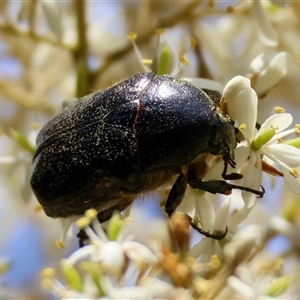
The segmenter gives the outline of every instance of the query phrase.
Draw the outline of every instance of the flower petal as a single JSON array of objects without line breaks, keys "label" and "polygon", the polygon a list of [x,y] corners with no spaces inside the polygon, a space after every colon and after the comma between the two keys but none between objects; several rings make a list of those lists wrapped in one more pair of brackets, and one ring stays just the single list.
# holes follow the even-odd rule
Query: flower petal
[{"label": "flower petal", "polygon": [[[248,187],[255,190],[259,190],[262,179],[262,170],[260,154],[257,152],[251,152],[251,153],[246,173],[244,177],[243,185],[244,187]],[[242,191],[242,197],[244,201],[246,207],[248,208],[252,207],[255,203],[256,201],[256,195],[250,192]]]},{"label": "flower petal", "polygon": [[299,233],[296,226],[292,225],[294,224],[292,223],[286,219],[280,216],[273,216],[270,221],[269,224],[271,228],[287,237],[290,240],[298,241],[299,237]]},{"label": "flower petal", "polygon": [[196,259],[198,259],[203,262],[209,262],[211,259],[212,255],[218,255],[222,253],[221,247],[217,241],[210,238],[203,238],[203,239],[187,252],[187,256],[193,257]]},{"label": "flower petal", "polygon": [[[275,114],[269,117],[261,126],[261,127],[256,134],[257,137],[261,132],[267,131],[266,130],[269,128],[276,128],[278,133],[279,132],[280,132],[287,128],[291,123],[292,123],[293,119],[292,115],[288,113],[283,113],[281,114]],[[275,134],[273,138],[268,142],[269,144],[273,142],[273,141],[277,139],[276,134]]]},{"label": "flower petal", "polygon": [[276,158],[276,162],[278,161],[277,160],[282,162],[292,167],[296,167],[300,165],[300,149],[296,148],[292,146],[281,143],[279,144],[265,145],[262,147],[262,151],[265,155],[271,159],[272,159],[272,156]]},{"label": "flower petal", "polygon": [[240,295],[241,295],[246,298],[253,299],[257,298],[256,297],[256,295],[254,289],[236,277],[234,276],[229,276],[227,280],[228,285],[233,289]]},{"label": "flower petal", "polygon": [[286,130],[285,130],[281,132],[277,133],[276,134],[273,138],[274,139],[271,139],[269,143],[273,141],[274,140],[284,139],[285,140],[290,139],[297,138],[298,135],[297,134],[295,128],[290,129]]},{"label": "flower petal", "polygon": [[228,115],[234,120],[236,119],[236,115],[237,115],[236,111],[236,107],[237,103],[236,102],[236,98],[240,91],[241,91],[246,88],[251,87],[249,79],[245,77],[241,76],[235,76],[237,77],[233,77],[230,81],[228,81],[224,88],[223,93],[223,97],[226,102],[227,110]]},{"label": "flower petal", "polygon": [[[215,210],[211,202],[208,198],[209,197],[205,196],[201,197],[198,202],[201,207],[197,211],[200,215],[201,219],[203,223],[203,230],[211,232],[213,232],[215,227],[215,219],[216,217]],[[201,206],[200,204],[201,202]]]},{"label": "flower petal", "polygon": [[227,196],[225,200],[222,204],[216,211],[216,215],[215,228],[213,228],[217,231],[224,231],[225,228],[227,223],[229,207],[230,205],[230,198],[228,197]]},{"label": "flower petal", "polygon": [[[291,64],[291,57],[289,53],[285,52],[279,52],[275,50],[268,50],[257,56],[250,64],[248,68],[246,73],[247,75],[261,73],[270,75],[272,74],[268,74],[271,70],[270,71],[270,67],[277,68],[279,73],[280,71],[282,75],[282,76],[286,75],[289,68]],[[281,71],[279,68],[282,67]],[[279,66],[277,65],[275,64],[279,64]]]},{"label": "flower petal", "polygon": [[[240,145],[242,146],[237,147],[234,152],[235,158],[235,162],[236,164],[235,169],[238,170],[247,160],[250,155],[251,152],[250,147],[249,147],[245,145]],[[228,168],[228,174],[229,172],[229,171],[233,171],[233,169]]]},{"label": "flower petal", "polygon": [[239,126],[240,125],[245,124],[246,126],[241,132],[245,138],[248,142],[253,138],[255,131],[255,126],[257,118],[257,104],[258,100],[257,95],[253,89],[251,88],[247,88],[240,92],[238,96],[237,97],[237,115],[236,120]]},{"label": "flower petal", "polygon": [[77,249],[76,251],[72,253],[70,257],[68,259],[72,265],[74,265],[81,261],[86,260],[88,260],[97,250],[95,246],[93,245],[87,245],[87,246]]},{"label": "flower petal", "polygon": [[229,218],[228,217],[228,221],[227,225],[231,234],[235,234],[239,229],[238,227],[240,223],[242,223],[246,218],[249,214],[251,210],[251,208],[247,208],[244,206],[243,205],[240,209],[233,211]]},{"label": "flower petal", "polygon": [[245,227],[240,230],[234,235],[229,243],[225,245],[224,250],[224,256],[226,260],[230,262],[236,259],[236,263],[239,263],[245,260],[249,255],[260,243],[263,237],[263,232],[261,226],[256,225],[252,224]]},{"label": "flower petal", "polygon": [[54,1],[43,1],[39,4],[41,4],[45,18],[46,22],[47,22],[50,29],[56,36],[59,40],[61,40],[63,36],[64,31],[63,20],[63,16],[61,8],[58,2]]},{"label": "flower petal", "polygon": [[266,46],[271,47],[276,47],[278,43],[277,39],[277,35],[269,20],[268,19],[267,15],[263,8],[261,4],[261,1],[254,0],[253,2],[252,0],[252,15],[255,22],[256,27],[256,31],[260,39]]},{"label": "flower petal", "polygon": [[156,256],[152,253],[150,249],[143,245],[137,242],[133,241],[129,242],[127,242],[123,244],[123,248],[126,253],[127,256],[130,260],[138,262],[143,262],[148,264],[157,262]]},{"label": "flower petal", "polygon": [[285,52],[279,52],[281,53],[277,54],[274,58],[268,65],[258,76],[256,84],[254,88],[256,91],[258,95],[262,95],[266,93],[276,85],[282,78],[286,76],[290,68],[292,59],[290,54]]},{"label": "flower petal", "polygon": [[16,157],[10,156],[1,156],[0,159],[0,164],[4,164],[3,165],[7,164],[11,164],[16,162],[17,161]]},{"label": "flower petal", "polygon": [[299,195],[300,195],[300,189],[299,180],[292,175],[291,176],[290,169],[286,165],[280,162],[279,161],[279,165],[280,171],[284,174],[284,178],[283,176],[285,182],[288,186],[288,187],[294,194]]},{"label": "flower petal", "polygon": [[62,235],[60,240],[63,242],[66,238],[69,233],[71,238],[73,235],[70,230],[72,223],[73,225],[74,219],[72,218],[64,218],[60,219],[60,221],[62,229]]}]

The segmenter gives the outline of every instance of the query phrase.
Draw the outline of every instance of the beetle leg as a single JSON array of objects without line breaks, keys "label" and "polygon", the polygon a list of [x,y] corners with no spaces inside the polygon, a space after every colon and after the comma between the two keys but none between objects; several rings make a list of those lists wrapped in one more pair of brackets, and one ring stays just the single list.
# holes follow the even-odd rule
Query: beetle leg
[{"label": "beetle leg", "polygon": [[231,193],[232,189],[237,189],[246,191],[257,195],[261,197],[263,197],[263,196],[265,192],[264,188],[262,186],[262,191],[255,190],[248,187],[241,186],[228,183],[226,181],[222,180],[203,181],[197,177],[191,169],[189,169],[188,174],[188,184],[193,188],[200,189],[208,192],[214,194],[218,193],[226,195],[228,195]]},{"label": "beetle leg", "polygon": [[187,184],[187,178],[186,174],[180,173],[179,177],[177,179],[171,189],[165,206],[165,210],[169,217],[174,213],[181,202],[184,196]]},{"label": "beetle leg", "polygon": [[188,216],[190,219],[190,223],[191,227],[197,231],[201,234],[207,237],[212,238],[218,240],[220,240],[226,236],[228,231],[228,226],[226,225],[225,231],[215,231],[214,233],[210,233],[199,228],[196,224],[192,222],[191,218]]},{"label": "beetle leg", "polygon": [[[172,187],[170,192],[165,206],[165,210],[169,217],[174,213],[181,202],[185,193],[186,188],[187,184],[187,175],[182,173],[180,173],[180,174],[176,181]],[[186,215],[192,228],[196,230],[201,234],[207,237],[208,237],[219,240],[226,236],[227,232],[227,227],[226,225],[226,230],[223,232],[216,231],[218,232],[211,233],[204,231],[195,224],[190,216]]]},{"label": "beetle leg", "polygon": [[79,247],[81,248],[85,246],[86,244],[87,239],[88,241],[88,237],[84,230],[85,229],[81,229],[77,234],[76,236],[78,239]]},{"label": "beetle leg", "polygon": [[[226,180],[237,180],[242,178],[243,176],[242,174],[236,173],[227,174],[227,170],[229,162],[230,161],[226,160],[224,162],[224,168],[222,174],[222,178]],[[235,166],[234,164],[233,166]]]},{"label": "beetle leg", "polygon": [[233,188],[232,185],[227,183],[226,181],[222,180],[207,181],[203,181],[197,178],[193,179],[192,179],[188,182],[191,187],[195,189],[199,189],[214,194],[218,193],[226,195],[229,195],[231,192]]}]

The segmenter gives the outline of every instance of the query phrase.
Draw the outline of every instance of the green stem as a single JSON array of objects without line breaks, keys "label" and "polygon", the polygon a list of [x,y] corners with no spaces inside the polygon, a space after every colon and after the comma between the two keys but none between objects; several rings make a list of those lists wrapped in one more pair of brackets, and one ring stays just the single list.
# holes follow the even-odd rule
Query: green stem
[{"label": "green stem", "polygon": [[89,76],[89,72],[87,62],[87,48],[86,25],[86,21],[85,0],[75,0],[76,13],[77,21],[77,34],[78,32],[77,41],[77,51],[73,54],[75,54],[75,58],[77,62],[77,78],[76,93],[76,97],[81,97],[89,93],[89,82],[88,78]]}]

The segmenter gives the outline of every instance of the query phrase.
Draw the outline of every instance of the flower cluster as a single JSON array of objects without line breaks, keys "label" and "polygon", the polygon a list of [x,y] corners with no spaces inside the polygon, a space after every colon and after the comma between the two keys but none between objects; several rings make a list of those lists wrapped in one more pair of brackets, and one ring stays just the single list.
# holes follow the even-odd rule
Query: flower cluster
[{"label": "flower cluster", "polygon": [[[22,290],[15,292],[6,282],[18,280],[19,273],[34,269],[31,259],[23,269],[11,248],[29,253],[44,252],[42,258],[33,258],[40,268],[55,264],[63,257],[59,266],[42,270],[42,289],[59,299],[214,299],[298,298],[300,294],[298,282],[299,257],[300,165],[299,82],[299,3],[295,1],[257,0],[239,1],[229,6],[223,1],[141,2],[137,5],[127,1],[111,2],[107,7],[100,1],[73,1],[75,2],[45,1],[2,2],[0,12],[1,45],[0,50],[0,124],[5,134],[0,140],[1,196],[4,200],[5,231],[11,234],[1,236],[1,250],[7,251],[0,264],[0,296],[14,295],[25,298],[28,293],[33,297],[42,298],[40,290],[35,296],[24,275]],[[237,144],[229,164],[224,166],[224,157],[208,154],[198,157],[206,167],[198,178],[205,182],[226,184],[226,195],[214,194],[187,186],[183,200],[169,219],[157,221],[148,208],[155,200],[152,194],[144,194],[139,197],[146,200],[133,220],[124,216],[129,212],[115,214],[107,224],[99,224],[96,210],[89,210],[82,216],[60,220],[63,230],[62,238],[54,244],[60,233],[48,224],[57,222],[41,214],[32,213],[32,208],[24,207],[34,197],[29,185],[37,126],[27,126],[36,122],[43,124],[62,108],[62,99],[78,98],[96,90],[101,90],[122,79],[141,71],[141,67],[146,72],[153,72],[159,75],[168,74],[191,82],[200,89],[213,90],[215,97],[216,113],[227,114],[235,124]],[[32,223],[38,236],[28,247],[35,247],[36,252],[18,247],[21,234],[15,228],[23,227],[23,218]],[[177,176],[157,189],[163,209]],[[70,255],[69,235],[76,220],[82,248],[78,248],[77,239],[73,239],[76,250]],[[18,74],[10,78],[13,67],[5,61],[17,63]],[[23,239],[34,236],[33,231],[26,230]],[[139,35],[132,32],[126,36],[124,28],[138,31]],[[12,193],[6,193],[6,182],[10,183]],[[15,198],[22,197],[24,201],[14,202],[9,195]],[[36,218],[44,226],[35,226]],[[143,210],[145,206],[148,214],[144,219]],[[14,212],[16,202],[21,207]]]},{"label": "flower cluster", "polygon": [[[146,298],[190,299],[196,296],[206,298],[231,297],[271,297],[275,296],[290,297],[297,293],[297,288],[291,283],[292,276],[282,273],[282,260],[278,258],[265,262],[265,271],[258,261],[266,254],[257,255],[265,237],[261,228],[256,225],[249,225],[241,230],[240,225],[255,207],[256,196],[247,191],[235,191],[230,197],[225,195],[221,205],[215,209],[220,200],[214,195],[188,188],[184,200],[177,210],[192,216],[193,222],[206,233],[223,232],[225,237],[221,242],[205,236],[190,247],[189,221],[184,214],[174,214],[169,222],[167,239],[162,235],[158,238],[152,239],[145,245],[133,241],[134,235],[128,233],[126,222],[116,214],[110,221],[105,232],[97,220],[97,212],[93,210],[87,211],[85,216],[77,221],[78,228],[85,231],[88,238],[88,245],[76,251],[67,259],[62,261],[61,269],[67,285],[63,284],[55,278],[53,269],[45,269],[43,273],[43,286],[62,299],[75,298],[105,298],[114,299],[120,297],[128,299],[133,297]],[[275,176],[281,176],[294,193],[299,194],[300,189],[296,179],[298,175],[297,170],[300,164],[299,135],[299,124],[292,129],[284,131],[292,122],[292,115],[276,107],[276,112],[260,125],[257,121],[257,108],[259,99],[285,76],[290,63],[290,56],[286,53],[280,53],[269,51],[256,58],[251,64],[246,77],[240,76],[234,77],[225,85],[220,103],[221,108],[233,119],[242,137],[235,151],[236,169],[240,170],[246,162],[248,168],[242,171],[244,177],[242,185],[257,191],[262,183],[262,172]],[[207,181],[220,178],[223,165],[222,161],[217,160],[212,163],[210,172],[204,177]],[[197,79],[188,79],[194,82],[204,84],[205,80]],[[137,56],[142,57],[136,45]],[[162,187],[162,195],[166,187]],[[163,52],[167,48],[166,43]]]},{"label": "flower cluster", "polygon": [[[292,278],[292,274],[282,274],[282,262],[279,258],[271,259],[264,258],[263,267],[255,256],[263,243],[264,235],[260,227],[256,225],[250,225],[238,232],[223,247],[223,254],[216,255],[211,243],[187,251],[190,234],[188,229],[189,223],[185,216],[179,214],[173,216],[169,222],[167,236],[159,234],[152,238],[144,245],[140,243],[133,241],[134,235],[128,232],[128,220],[122,220],[116,213],[109,222],[105,232],[97,220],[97,211],[89,210],[76,224],[85,231],[87,237],[86,246],[77,250],[68,258],[61,261],[60,270],[62,274],[60,281],[54,269],[47,268],[42,271],[42,286],[60,299],[120,299],[144,298],[153,299],[159,298],[166,299],[194,299],[200,297],[204,299],[220,298],[276,296],[293,297],[297,291],[295,286],[289,284]],[[205,263],[200,259],[205,251],[210,255]]]},{"label": "flower cluster", "polygon": [[[87,237],[86,246],[77,250],[67,259],[61,261],[61,270],[67,284],[64,285],[54,277],[55,273],[53,269],[48,268],[43,270],[42,275],[42,285],[60,299],[90,299],[105,298],[109,299],[154,298],[190,299],[192,294],[189,291],[179,287],[175,288],[169,283],[162,280],[159,269],[165,269],[167,274],[180,285],[185,285],[182,281],[186,282],[187,278],[183,278],[178,274],[170,273],[170,267],[176,269],[175,263],[184,267],[181,261],[164,248],[162,243],[155,242],[155,246],[151,247],[156,249],[156,253],[146,246],[133,240],[134,236],[128,233],[127,227],[129,220],[121,220],[119,215],[115,214],[109,222],[105,232],[97,218],[97,211],[93,210],[88,210],[84,216],[76,222],[78,227],[85,232]],[[174,265],[170,264],[170,259],[173,260]]]}]

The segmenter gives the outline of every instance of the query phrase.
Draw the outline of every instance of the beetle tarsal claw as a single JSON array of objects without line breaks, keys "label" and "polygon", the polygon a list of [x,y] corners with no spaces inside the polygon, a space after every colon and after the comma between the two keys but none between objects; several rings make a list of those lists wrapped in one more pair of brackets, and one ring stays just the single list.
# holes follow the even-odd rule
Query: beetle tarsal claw
[{"label": "beetle tarsal claw", "polygon": [[192,228],[199,232],[201,234],[209,238],[214,238],[212,239],[220,240],[224,238],[227,234],[228,230],[228,226],[226,225],[225,231],[216,231],[212,233],[205,231],[200,228],[194,223],[191,220],[190,222],[190,226],[191,224]]}]

